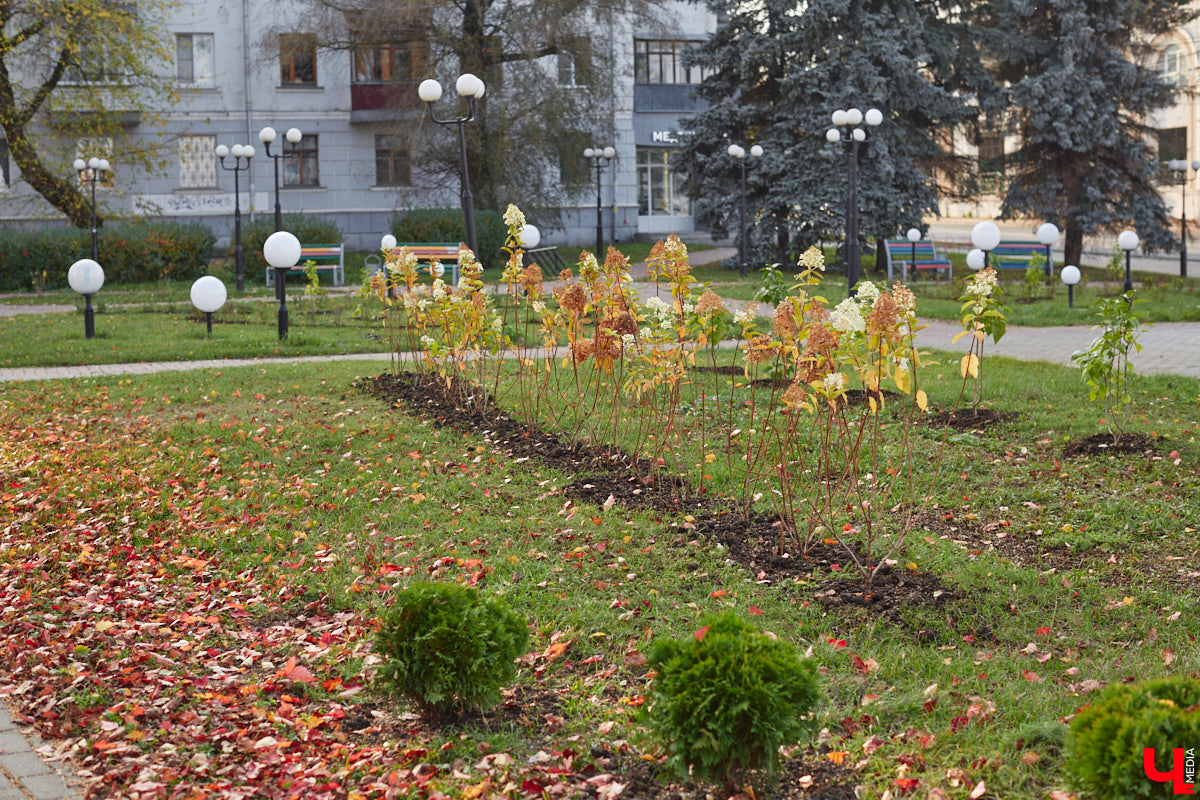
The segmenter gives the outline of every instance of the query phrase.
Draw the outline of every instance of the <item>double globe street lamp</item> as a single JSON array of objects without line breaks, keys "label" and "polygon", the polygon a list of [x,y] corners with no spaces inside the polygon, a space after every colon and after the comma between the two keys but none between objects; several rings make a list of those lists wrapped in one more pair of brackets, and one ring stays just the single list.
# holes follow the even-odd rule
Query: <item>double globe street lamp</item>
[{"label": "double globe street lamp", "polygon": [[[746,149],[736,144],[730,144],[726,152],[740,163],[740,189],[739,222],[740,231],[739,246],[739,268],[740,276],[744,278],[748,276],[748,250],[746,212]],[[748,154],[755,158],[761,158],[764,152],[761,145],[756,144],[751,146]]]},{"label": "double globe street lamp", "polygon": [[[280,200],[280,162],[289,154],[285,151],[277,153],[271,153],[271,145],[277,139],[277,131],[273,128],[268,126],[261,129],[258,135],[260,142],[264,145],[265,155],[274,161],[274,231],[282,231],[282,216]],[[286,142],[293,144],[292,153],[296,152],[295,147],[302,138],[302,131],[294,127],[287,130],[285,134]]]},{"label": "double globe street lamp", "polygon": [[[233,172],[235,177],[235,208],[234,212],[235,228],[234,236],[235,240],[235,271],[236,287],[239,292],[244,291],[244,259],[241,229],[240,198],[240,172],[250,170],[251,160],[255,154],[255,148],[250,145],[235,144],[231,148],[224,145],[219,145],[214,149],[221,167],[227,171]],[[226,165],[225,160],[231,154],[235,160],[232,167]]]},{"label": "double globe street lamp", "polygon": [[[831,117],[834,127],[827,130],[826,137],[830,143],[843,142],[847,155],[846,248],[846,268],[850,297],[856,294],[855,288],[861,269],[861,261],[858,236],[857,168],[859,145],[868,139],[867,130],[858,126],[863,122],[870,127],[877,127],[882,123],[883,115],[879,109],[873,107],[864,114],[858,107],[847,110],[839,109],[833,112]],[[838,128],[847,128],[845,134]]]},{"label": "double globe street lamp", "polygon": [[583,152],[584,157],[590,161],[589,167],[595,173],[596,189],[596,248],[595,255],[598,260],[602,262],[604,258],[603,245],[602,205],[601,186],[601,177],[603,170],[616,156],[615,148],[611,146],[601,148],[586,148]]},{"label": "double globe street lamp", "polygon": [[1200,160],[1194,160],[1190,162],[1180,159],[1168,161],[1168,168],[1174,173],[1181,186],[1181,238],[1180,261],[1180,277],[1187,277],[1187,233],[1186,210],[1186,194],[1189,182],[1189,167],[1194,172],[1200,173]]},{"label": "double globe street lamp", "polygon": [[473,198],[469,183],[465,129],[466,124],[475,120],[477,115],[477,101],[484,96],[485,88],[484,82],[474,74],[464,73],[458,77],[455,86],[457,93],[468,101],[468,113],[462,116],[440,119],[433,113],[433,106],[442,96],[443,91],[440,83],[433,79],[426,79],[418,85],[418,96],[427,106],[429,118],[438,125],[457,125],[460,145],[461,199],[464,216],[465,233],[468,247],[478,256],[474,216]]},{"label": "double globe street lamp", "polygon": [[98,249],[98,236],[96,194],[97,185],[108,180],[111,167],[108,159],[92,157],[86,161],[81,158],[74,160],[73,167],[77,173],[81,182],[90,185],[91,195],[91,234],[92,240],[91,259],[96,262],[99,258]]}]

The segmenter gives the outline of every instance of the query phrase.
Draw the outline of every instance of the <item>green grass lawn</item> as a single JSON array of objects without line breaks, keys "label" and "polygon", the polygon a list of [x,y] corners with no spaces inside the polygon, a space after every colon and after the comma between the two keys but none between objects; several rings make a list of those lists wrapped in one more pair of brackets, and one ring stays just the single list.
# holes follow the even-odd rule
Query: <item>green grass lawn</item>
[{"label": "green grass lawn", "polygon": [[[180,789],[210,785],[217,771],[243,788],[301,780],[310,769],[364,795],[417,780],[452,797],[469,796],[483,781],[514,798],[524,780],[582,785],[594,761],[621,783],[636,763],[665,754],[637,717],[652,680],[638,656],[656,636],[691,637],[709,613],[730,609],[816,659],[825,698],[799,756],[828,765],[821,752],[846,753],[840,778],[872,798],[915,777],[919,792],[962,798],[982,780],[990,797],[1037,800],[1063,785],[1065,722],[1107,682],[1197,673],[1197,583],[1200,566],[1200,382],[1169,376],[1136,379],[1131,429],[1156,438],[1158,455],[1064,459],[1062,444],[1103,427],[1074,369],[987,359],[987,404],[1018,413],[1009,423],[946,441],[939,480],[922,479],[933,514],[897,555],[898,569],[932,574],[961,596],[950,603],[905,607],[897,620],[826,601],[824,580],[854,580],[845,572],[818,570],[791,580],[767,580],[694,531],[687,516],[570,501],[562,490],[577,477],[533,460],[516,461],[474,434],[433,426],[354,387],[375,368],[359,364],[290,365],[0,386],[2,513],[0,571],[8,591],[0,613],[0,662],[33,690],[13,698],[23,710],[42,698],[59,698],[57,717],[37,720],[44,735],[69,738],[83,767],[104,769],[109,793],[168,771]],[[513,712],[440,725],[413,718],[410,706],[375,693],[370,643],[375,619],[399,589],[418,578],[475,583],[518,608],[530,627],[530,656],[518,673]],[[960,389],[954,356],[921,379],[935,407],[952,405]],[[943,436],[927,430],[914,439],[919,465],[932,465]],[[266,738],[287,741],[285,761],[256,759]],[[693,395],[679,424],[683,442],[703,411]],[[633,401],[614,390],[595,412]],[[691,442],[678,460],[700,460],[702,442]],[[173,698],[146,718],[128,711]],[[522,403],[506,389],[500,400],[512,409]],[[712,392],[751,392],[731,382]]]}]

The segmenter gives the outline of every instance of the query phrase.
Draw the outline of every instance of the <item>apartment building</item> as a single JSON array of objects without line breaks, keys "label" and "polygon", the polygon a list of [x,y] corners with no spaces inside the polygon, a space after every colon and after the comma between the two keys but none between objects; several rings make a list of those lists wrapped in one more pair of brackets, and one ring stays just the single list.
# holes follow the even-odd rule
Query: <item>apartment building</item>
[{"label": "apartment building", "polygon": [[[204,222],[225,239],[232,229],[236,178],[243,220],[274,212],[274,170],[278,167],[282,210],[329,217],[340,224],[349,247],[375,248],[395,210],[412,207],[458,206],[458,183],[422,171],[421,139],[396,135],[398,124],[425,113],[414,89],[429,74],[420,41],[353,49],[321,47],[311,5],[295,0],[184,0],[166,10],[178,102],[160,109],[165,126],[149,125],[132,111],[121,118],[131,136],[151,139],[160,150],[163,168],[149,175],[127,168],[108,142],[73,136],[69,125],[53,119],[38,134],[67,140],[49,168],[66,175],[74,156],[106,155],[114,166],[113,180],[98,188],[98,204],[111,213]],[[700,109],[688,90],[703,77],[683,65],[683,53],[716,29],[713,16],[691,4],[670,2],[663,17],[672,22],[647,29],[617,21],[597,30],[592,45],[609,47],[615,64],[611,121],[596,127],[615,131],[614,145],[618,155],[601,176],[601,200],[607,238],[626,242],[639,233],[664,234],[695,229],[672,157],[690,116]],[[0,191],[0,219],[9,224],[34,224],[63,217],[26,184],[0,145],[3,181]],[[553,241],[594,241],[596,222],[595,186],[564,207]],[[252,168],[236,175],[221,166],[214,153],[218,144],[255,146]],[[267,125],[278,131],[271,153],[288,152],[278,164],[267,156],[258,134]],[[284,144],[284,131],[295,126],[304,134],[297,145]],[[550,61],[563,80],[572,80],[572,71]]]}]

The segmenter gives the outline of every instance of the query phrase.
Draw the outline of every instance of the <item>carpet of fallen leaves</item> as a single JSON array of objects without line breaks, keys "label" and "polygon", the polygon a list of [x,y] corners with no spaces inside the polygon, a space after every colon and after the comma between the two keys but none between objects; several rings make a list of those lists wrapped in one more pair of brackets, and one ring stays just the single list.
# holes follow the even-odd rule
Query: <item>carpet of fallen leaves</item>
[{"label": "carpet of fallen leaves", "polygon": [[[129,406],[108,403],[103,389],[90,396],[30,393],[2,415],[5,445],[0,491],[0,692],[17,710],[17,717],[54,741],[43,755],[72,759],[90,798],[440,797],[439,778],[466,783],[463,797],[551,795],[584,790],[591,796],[616,796],[622,786],[565,747],[518,761],[506,753],[467,753],[468,765],[448,776],[428,761],[420,719],[414,714],[391,715],[389,737],[365,732],[388,714],[365,715],[359,703],[374,657],[369,650],[375,625],[370,610],[333,611],[294,577],[301,568],[321,572],[326,550],[226,559],[219,548],[194,543],[232,542],[266,526],[300,528],[312,484],[294,472],[281,480],[298,505],[273,505],[259,514],[223,512],[243,494],[257,496],[263,463],[242,463],[233,481],[222,479],[222,465],[210,447],[200,461],[185,462],[196,453],[164,437],[156,414],[133,415]],[[264,462],[281,454],[267,426],[238,426],[244,438],[262,440]],[[557,658],[569,643],[554,643],[528,657],[532,666]],[[386,562],[375,571],[384,578],[402,568]],[[554,726],[555,717],[534,717],[535,726]]]},{"label": "carpet of fallen leaves", "polygon": [[[1004,590],[986,619],[957,619],[957,593],[936,586],[908,632],[865,609],[856,614],[822,610],[823,583],[806,584],[799,572],[786,589],[700,540],[699,522],[678,528],[607,505],[578,506],[530,464],[392,411],[350,389],[293,385],[279,373],[257,376],[258,390],[229,377],[33,385],[0,392],[0,698],[51,742],[42,754],[74,763],[87,797],[144,800],[263,797],[352,798],[704,798],[704,790],[661,782],[661,749],[638,738],[635,714],[646,701],[646,662],[639,645],[664,630],[680,631],[711,609],[733,607],[807,640],[829,682],[831,701],[815,751],[793,753],[779,797],[850,797],[855,783],[897,796],[996,798],[997,786],[1021,786],[1021,796],[1066,796],[1050,788],[1058,745],[1012,732],[1016,702],[1054,707],[1045,724],[1054,725],[1107,680],[1192,665],[1176,597],[1124,585],[1112,603],[1099,568],[1114,565],[1107,552],[1068,577],[1044,571],[1030,579],[1047,597],[1020,609]],[[372,642],[379,610],[405,581],[427,575],[545,597],[519,683],[494,712],[433,724],[374,691]],[[975,512],[945,512],[918,545],[919,559],[948,551],[956,564],[972,562],[1010,529],[1007,519],[973,528]],[[1121,614],[1138,612],[1153,597],[1155,628],[1136,642]],[[573,605],[600,609],[603,626],[571,629]],[[1035,522],[1046,511],[1032,501],[1021,506]],[[1045,559],[1044,547],[1030,545],[1029,560]],[[1169,565],[1193,564],[1191,551]]]}]

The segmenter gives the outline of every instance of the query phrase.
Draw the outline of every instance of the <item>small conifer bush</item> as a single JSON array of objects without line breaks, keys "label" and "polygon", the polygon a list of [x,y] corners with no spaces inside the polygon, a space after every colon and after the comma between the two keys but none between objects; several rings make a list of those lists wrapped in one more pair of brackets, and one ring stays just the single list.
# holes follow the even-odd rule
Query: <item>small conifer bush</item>
[{"label": "small conifer bush", "polygon": [[1154,748],[1156,770],[1167,774],[1173,770],[1173,749],[1200,747],[1200,680],[1192,678],[1167,678],[1132,684],[1111,684],[1097,701],[1079,711],[1071,723],[1068,741],[1066,770],[1072,783],[1081,795],[1098,800],[1116,800],[1173,796],[1172,781],[1156,782],[1147,777],[1144,762],[1144,748]]},{"label": "small conifer bush", "polygon": [[452,584],[418,582],[403,591],[385,615],[376,639],[376,650],[385,659],[379,671],[380,685],[388,692],[408,697],[430,716],[440,716],[472,706],[490,707],[500,702],[500,689],[514,680],[516,669],[514,660],[523,653],[529,637],[524,621],[498,598],[483,597],[476,589]]},{"label": "small conifer bush", "polygon": [[731,612],[724,613],[684,640],[657,640],[649,650],[649,663],[658,672],[653,683],[649,720],[653,729],[665,740],[672,765],[685,777],[689,771],[697,779],[722,783],[727,790],[735,790],[750,770],[762,770],[769,774],[777,770],[779,747],[797,742],[808,728],[810,715],[819,701],[818,683],[812,661],[800,659],[792,644],[763,634]]}]

